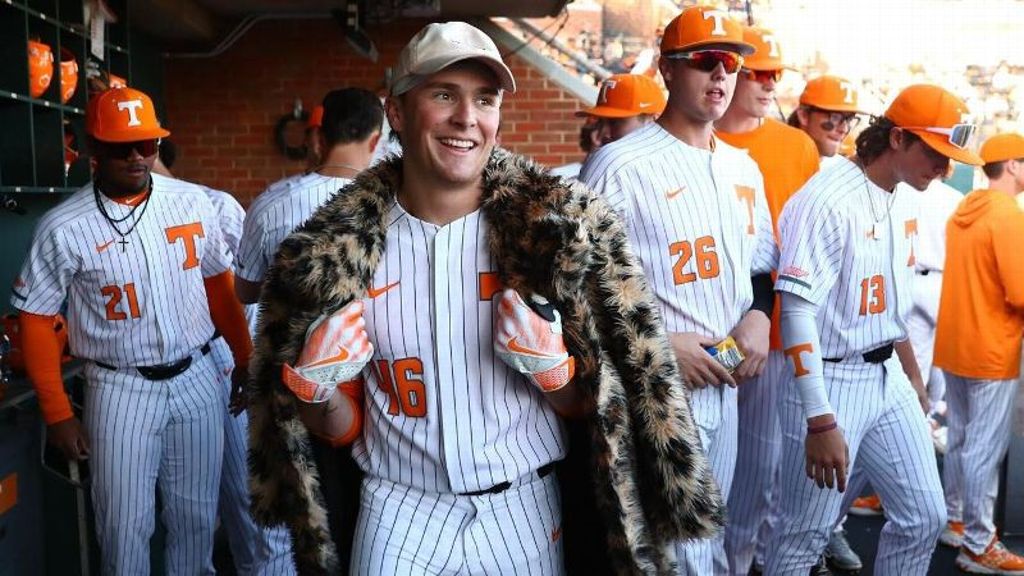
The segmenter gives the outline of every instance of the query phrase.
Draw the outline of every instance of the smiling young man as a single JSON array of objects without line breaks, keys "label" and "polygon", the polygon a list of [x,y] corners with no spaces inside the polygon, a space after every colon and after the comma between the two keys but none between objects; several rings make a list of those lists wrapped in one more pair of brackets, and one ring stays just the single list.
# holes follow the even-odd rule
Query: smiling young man
[{"label": "smiling young man", "polygon": [[[857,138],[857,154],[851,161],[843,158],[817,174],[786,204],[779,224],[782,248],[776,287],[781,293],[783,349],[795,377],[780,405],[780,421],[783,431],[780,518],[769,545],[766,574],[805,575],[824,549],[844,502],[846,479],[852,466],[870,482],[886,504],[886,523],[881,533],[874,569],[881,574],[926,574],[935,542],[947,520],[935,457],[923,412],[928,403],[907,338],[906,322],[911,308],[917,242],[916,195],[900,182],[920,191],[946,173],[951,159],[977,165],[981,160],[967,148],[976,126],[964,123],[969,111],[960,99],[935,85],[913,85],[900,92],[882,117],[877,118]],[[896,351],[904,370],[887,361]]]},{"label": "smiling young man", "polygon": [[[91,461],[91,493],[104,574],[149,574],[150,542],[156,519],[154,491],[159,490],[163,504],[161,518],[169,532],[165,554],[168,573],[213,574],[212,553],[224,439],[223,393],[210,350],[215,327],[227,339],[237,367],[232,377],[236,386],[245,381],[251,346],[242,309],[233,296],[229,254],[214,208],[201,187],[151,173],[161,138],[170,134],[159,125],[150,97],[131,88],[104,91],[90,100],[85,122],[95,160],[94,180],[42,217],[10,301],[20,312],[23,336],[34,352],[26,357],[27,372],[37,390],[50,441],[70,459]],[[52,322],[66,300],[70,351],[85,363],[86,390],[83,423],[74,415],[60,379],[60,352]]]},{"label": "smiling young man", "polygon": [[800,129],[807,133],[814,142],[821,157],[823,166],[831,164],[838,154],[845,138],[856,128],[863,113],[858,106],[858,92],[852,83],[845,79],[835,76],[826,75],[810,80],[806,85],[800,96],[798,108],[792,112],[788,119],[789,125]]},{"label": "smiling young man", "polygon": [[[310,433],[338,445],[352,443],[354,457],[365,474],[350,570],[353,574],[460,573],[665,572],[672,564],[666,548],[674,539],[707,536],[721,521],[720,501],[699,446],[671,350],[620,223],[601,199],[496,146],[502,101],[516,86],[494,43],[482,31],[462,22],[428,24],[402,51],[386,105],[387,118],[404,151],[361,174],[285,240],[264,284],[251,414],[254,510],[265,522],[286,522],[292,530],[299,573],[337,570],[307,444]],[[580,440],[569,453],[564,417],[581,417]],[[554,466],[568,454],[574,465]],[[574,545],[592,534],[601,539]]]},{"label": "smiling young man", "polygon": [[[733,96],[737,74],[754,47],[743,40],[741,26],[723,12],[705,7],[688,8],[669,24],[662,39],[659,67],[669,91],[668,105],[658,121],[640,128],[627,137],[601,148],[585,165],[580,179],[603,195],[624,220],[630,240],[654,292],[685,381],[690,388],[690,399],[705,450],[720,488],[728,495],[736,466],[737,436],[737,385],[761,374],[769,348],[769,321],[773,300],[771,276],[778,254],[760,172],[747,153],[721,141],[713,134],[713,123],[724,115]],[[677,544],[677,555],[684,574],[714,574],[729,570],[721,536]],[[706,349],[724,342],[730,336],[739,348],[725,353],[735,360],[727,365],[716,360]]]}]

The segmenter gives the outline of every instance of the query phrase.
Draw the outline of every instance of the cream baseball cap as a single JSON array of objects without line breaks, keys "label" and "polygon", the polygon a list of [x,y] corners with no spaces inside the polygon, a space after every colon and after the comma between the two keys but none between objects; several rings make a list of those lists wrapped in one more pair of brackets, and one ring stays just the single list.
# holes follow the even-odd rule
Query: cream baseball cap
[{"label": "cream baseball cap", "polygon": [[395,70],[390,92],[392,96],[398,96],[415,87],[428,76],[460,61],[473,59],[477,60],[491,68],[497,76],[501,88],[509,92],[515,92],[515,82],[511,72],[502,60],[500,52],[492,40],[485,33],[473,26],[464,22],[429,23],[410,40],[401,53]]}]

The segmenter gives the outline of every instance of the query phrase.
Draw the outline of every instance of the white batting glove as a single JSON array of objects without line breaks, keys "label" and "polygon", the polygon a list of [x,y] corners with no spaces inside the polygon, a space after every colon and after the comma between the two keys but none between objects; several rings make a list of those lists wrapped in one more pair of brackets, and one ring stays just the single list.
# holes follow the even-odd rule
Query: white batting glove
[{"label": "white batting glove", "polygon": [[565,386],[572,379],[574,372],[574,359],[568,355],[563,339],[560,313],[544,298],[535,294],[531,296],[533,307],[527,304],[515,290],[507,289],[500,293],[499,304],[494,337],[494,351],[508,365],[524,375],[542,392],[553,392]]},{"label": "white batting glove", "polygon": [[320,403],[328,401],[337,389],[338,385],[356,378],[372,357],[373,347],[368,338],[362,313],[364,308],[361,300],[356,300],[330,315],[323,315],[313,322],[307,331],[306,340],[295,367],[285,364],[282,368],[282,379],[286,386],[302,401],[308,403]]}]

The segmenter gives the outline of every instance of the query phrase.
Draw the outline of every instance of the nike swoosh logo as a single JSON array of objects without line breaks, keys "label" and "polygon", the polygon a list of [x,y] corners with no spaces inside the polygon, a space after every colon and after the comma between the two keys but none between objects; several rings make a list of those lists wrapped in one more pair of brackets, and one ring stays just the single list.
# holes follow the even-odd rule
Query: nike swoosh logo
[{"label": "nike swoosh logo", "polygon": [[651,106],[653,104],[644,102],[645,103],[640,103],[639,106],[641,108],[646,108]]},{"label": "nike swoosh logo", "polygon": [[96,245],[96,249],[97,253],[103,253],[114,241],[115,240],[111,240],[107,242],[102,244],[98,244]]},{"label": "nike swoosh logo", "polygon": [[525,347],[516,342],[518,337],[512,337],[507,344],[507,348],[511,351],[524,354],[541,357],[549,356],[548,354]]},{"label": "nike swoosh logo", "polygon": [[338,362],[338,363],[346,361],[350,356],[349,352],[343,347],[339,347],[339,352],[337,355],[314,362],[307,365],[306,367],[309,368]]},{"label": "nike swoosh logo", "polygon": [[390,284],[384,286],[380,288],[373,288],[372,286],[367,289],[367,292],[370,298],[376,298],[382,295],[393,288],[399,285],[399,280]]},{"label": "nike swoosh logo", "polygon": [[674,198],[684,192],[685,188],[686,187],[681,187],[666,193],[666,198],[670,200]]}]

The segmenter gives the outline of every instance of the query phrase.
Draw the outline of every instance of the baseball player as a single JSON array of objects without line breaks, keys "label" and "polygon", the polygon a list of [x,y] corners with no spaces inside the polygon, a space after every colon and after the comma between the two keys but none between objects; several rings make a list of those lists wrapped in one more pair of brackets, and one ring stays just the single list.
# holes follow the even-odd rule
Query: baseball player
[{"label": "baseball player", "polygon": [[838,157],[845,139],[857,127],[864,112],[858,108],[858,92],[853,84],[844,78],[828,75],[824,75],[808,81],[799,98],[799,107],[792,112],[788,119],[789,125],[801,129],[811,137],[818,149],[823,167],[828,166]]},{"label": "baseball player", "polygon": [[[766,574],[805,574],[820,556],[842,507],[850,465],[870,481],[887,505],[886,523],[881,534],[874,570],[880,574],[925,574],[938,535],[946,521],[935,458],[922,409],[928,403],[906,335],[906,320],[911,308],[917,230],[914,192],[897,184],[902,183],[921,191],[947,171],[950,159],[977,164],[977,156],[966,148],[976,127],[961,122],[968,109],[957,97],[937,86],[915,85],[900,92],[883,116],[876,119],[857,139],[857,155],[851,160],[842,158],[813,177],[785,206],[780,222],[782,250],[776,287],[782,294],[782,334],[785,354],[795,377],[779,408],[783,432],[780,519],[769,545]],[[886,362],[895,349],[905,370]],[[911,385],[903,370],[915,376]]]},{"label": "baseball player", "polygon": [[[818,153],[813,141],[802,132],[768,116],[773,105],[776,82],[780,80],[784,67],[780,46],[771,31],[760,28],[743,26],[743,40],[756,48],[754,52],[745,58],[737,78],[735,93],[724,115],[715,122],[716,134],[722,141],[747,151],[757,164],[763,177],[766,200],[774,224],[784,204],[818,169]],[[771,514],[773,485],[778,463],[779,435],[776,408],[785,366],[777,324],[777,308],[773,313],[770,347],[764,371],[738,388],[738,417],[739,421],[737,462],[742,463],[743,473],[736,477],[729,496],[729,521],[726,527],[725,548],[732,573],[746,576],[752,564],[763,569],[765,544],[775,521]]]},{"label": "baseball player", "polygon": [[639,128],[655,120],[663,111],[666,105],[665,96],[660,86],[648,76],[633,74],[615,74],[602,81],[594,107],[575,113],[579,117],[598,119],[600,128],[598,136],[602,145],[618,140]]},{"label": "baseball player", "polygon": [[[211,342],[211,355],[222,383],[224,416],[224,458],[219,495],[218,513],[225,527],[235,572],[242,575],[294,574],[288,533],[281,527],[261,530],[253,521],[250,511],[247,467],[246,463],[248,419],[237,398],[231,398],[231,376],[234,364],[230,349],[223,337],[217,334]],[[239,245],[245,213],[244,209],[231,194],[200,185],[213,205],[232,262]],[[170,140],[164,139],[160,141],[158,157],[153,166],[154,172],[173,179],[170,169],[176,161],[177,149]],[[247,323],[253,325],[257,306],[249,305],[244,307]]]},{"label": "baseball player", "polygon": [[[762,370],[769,346],[769,319],[773,303],[771,276],[778,256],[760,171],[746,153],[715,137],[712,123],[722,117],[731,102],[738,72],[755,47],[744,41],[741,25],[730,20],[724,12],[705,7],[688,8],[669,24],[662,39],[660,69],[669,90],[668,104],[660,119],[599,150],[585,165],[580,180],[604,196],[620,214],[658,302],[686,382],[691,388],[691,404],[714,475],[724,494],[729,493],[736,464],[737,436],[737,384],[755,378]],[[677,554],[683,574],[701,575],[727,572],[728,566],[721,534],[715,538],[678,544]],[[717,345],[730,336],[735,340],[742,361],[723,366],[705,348]]]},{"label": "baseball player", "polygon": [[[322,570],[334,560],[324,555],[322,514],[311,498],[297,511],[291,493],[317,484],[304,456],[305,429],[334,443],[354,442],[353,452],[365,474],[350,571],[357,574],[459,573],[561,574],[567,541],[595,531],[603,538],[566,560],[573,571],[664,572],[672,564],[663,547],[676,538],[708,535],[720,519],[717,494],[700,450],[670,349],[620,223],[601,199],[496,146],[502,100],[516,85],[496,46],[482,31],[462,22],[428,24],[402,51],[386,107],[389,122],[401,141],[404,153],[364,172],[285,241],[264,285],[251,422],[265,426],[251,452],[256,509],[292,525],[300,570]],[[581,448],[594,451],[587,477],[552,468],[568,454],[564,417],[584,416]],[[600,511],[601,516],[563,514],[559,480],[575,490],[566,497]],[[657,414],[632,421],[628,414]]]},{"label": "baseball player", "polygon": [[993,136],[982,145],[983,170],[989,181],[988,188],[969,193],[948,223],[946,256],[935,340],[935,364],[946,373],[949,441],[944,470],[946,481],[958,489],[945,495],[949,521],[942,541],[955,544],[958,535],[961,542],[956,565],[970,574],[1024,575],[1024,558],[1008,551],[998,539],[993,521],[993,510],[998,489],[999,468],[1009,446],[1012,408],[1017,391],[1024,323],[1024,261],[1020,258],[1019,239],[1024,236],[1024,216],[1013,198],[1024,190],[1024,136],[1009,133]]},{"label": "baseball player", "polygon": [[325,96],[320,131],[322,162],[310,173],[294,181],[286,188],[270,188],[254,200],[246,217],[236,259],[238,277],[235,286],[238,297],[244,304],[254,304],[258,301],[261,285],[281,241],[325,202],[368,166],[380,135],[383,111],[376,95],[362,88],[347,88],[333,91]]},{"label": "baseball player", "polygon": [[[150,98],[136,89],[111,89],[90,100],[86,119],[96,166],[94,180],[47,213],[40,222],[10,302],[20,311],[24,334],[34,347],[26,359],[29,375],[38,390],[49,439],[70,459],[90,458],[96,529],[105,574],[148,574],[149,540],[154,528],[154,490],[159,487],[163,504],[162,519],[167,529],[166,566],[170,574],[213,574],[212,547],[224,442],[221,386],[210,352],[215,326],[228,341],[237,367],[233,376],[236,386],[245,380],[251,347],[241,307],[233,297],[229,254],[213,208],[202,189],[193,185],[151,174],[159,139],[170,134],[159,125]],[[66,301],[71,353],[87,361],[84,427],[73,414],[60,380],[59,353],[52,331],[52,318]]]}]

